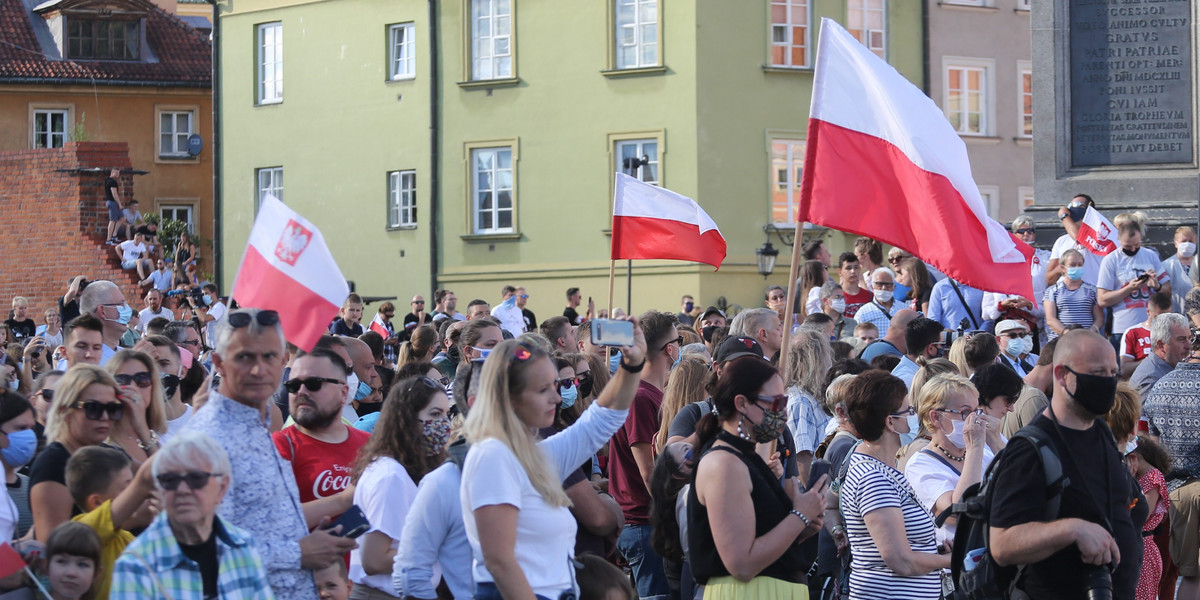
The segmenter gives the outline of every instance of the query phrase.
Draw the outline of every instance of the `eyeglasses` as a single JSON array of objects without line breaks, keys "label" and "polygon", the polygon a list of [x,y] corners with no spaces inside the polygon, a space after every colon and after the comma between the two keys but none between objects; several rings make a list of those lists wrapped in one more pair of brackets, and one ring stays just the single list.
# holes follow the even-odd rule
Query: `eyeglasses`
[{"label": "eyeglasses", "polygon": [[667,341],[663,346],[663,350],[668,346],[673,343],[677,344],[682,345],[684,337],[681,335],[675,339]]},{"label": "eyeglasses", "polygon": [[1015,230],[1015,233],[1020,234],[1032,234],[1037,232],[1034,228],[1022,228]]},{"label": "eyeglasses", "polygon": [[49,388],[37,391],[35,395],[39,395],[48,403],[53,401],[54,394],[54,390]]},{"label": "eyeglasses", "polygon": [[1023,332],[1010,332],[1001,334],[1010,339],[1024,338],[1028,336],[1028,332],[1021,331]]},{"label": "eyeglasses", "polygon": [[873,287],[877,289],[894,289],[894,283],[890,282],[873,282]]},{"label": "eyeglasses", "polygon": [[302,379],[295,378],[291,379],[284,383],[284,386],[290,394],[297,394],[302,386],[309,391],[314,392],[319,391],[325,383],[340,384],[346,383],[341,380],[330,378],[310,377]]},{"label": "eyeglasses", "polygon": [[902,409],[901,411],[893,413],[889,413],[889,416],[894,417],[905,417],[915,415],[917,412],[914,407],[911,406],[906,409]]},{"label": "eyeglasses", "polygon": [[933,411],[945,414],[952,415],[951,418],[956,420],[965,421],[966,417],[976,412],[976,409],[966,408],[955,411],[956,410],[948,410],[936,409]]},{"label": "eyeglasses", "polygon": [[152,380],[151,373],[147,371],[144,371],[131,374],[117,374],[113,377],[119,385],[124,386],[135,384],[139,388],[149,388],[152,384]]},{"label": "eyeglasses", "polygon": [[118,421],[122,418],[124,410],[124,405],[119,402],[108,403],[92,400],[86,401],[77,401],[71,404],[69,408],[76,409],[83,409],[85,416],[88,420],[101,420],[106,411],[111,421]]},{"label": "eyeglasses", "polygon": [[412,301],[411,304],[425,305],[425,301],[421,300],[423,301]]},{"label": "eyeglasses", "polygon": [[555,381],[556,386],[559,393],[560,393],[565,389],[578,385],[578,378],[565,378],[563,379],[559,379]]},{"label": "eyeglasses", "polygon": [[756,395],[756,402],[770,402],[770,409],[774,412],[780,412],[786,409],[788,397],[784,394],[772,396],[760,395]]},{"label": "eyeglasses", "polygon": [[195,491],[206,487],[211,477],[222,475],[218,473],[214,473],[198,471],[189,471],[185,473],[173,473],[175,472],[162,473],[156,476],[156,480],[161,488],[167,491],[176,491],[179,487],[180,483],[186,482],[189,489]]},{"label": "eyeglasses", "polygon": [[234,328],[242,328],[248,326],[252,321],[256,321],[259,326],[264,327],[271,327],[279,323],[279,314],[273,310],[262,310],[252,316],[249,312],[235,312],[231,313],[227,316],[230,325]]}]

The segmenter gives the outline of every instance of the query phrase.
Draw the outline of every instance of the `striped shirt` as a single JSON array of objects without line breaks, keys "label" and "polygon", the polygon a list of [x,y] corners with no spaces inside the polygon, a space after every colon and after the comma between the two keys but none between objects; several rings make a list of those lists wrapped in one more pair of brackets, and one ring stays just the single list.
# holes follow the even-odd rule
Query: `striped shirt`
[{"label": "striped shirt", "polygon": [[881,599],[896,600],[937,600],[941,594],[940,578],[937,571],[921,576],[905,577],[897,575],[886,565],[865,524],[864,515],[879,509],[894,508],[902,510],[907,540],[913,551],[937,553],[936,532],[932,517],[922,506],[902,473],[872,457],[861,453],[853,453],[841,491],[841,507],[853,557],[850,578],[850,599],[855,600]]},{"label": "striped shirt", "polygon": [[[1054,302],[1057,308],[1057,318],[1066,326],[1077,324],[1087,328],[1092,326],[1094,322],[1093,308],[1097,302],[1097,294],[1096,287],[1087,283],[1083,283],[1075,290],[1069,290],[1063,280],[1046,289],[1044,300]],[[1048,339],[1055,339],[1059,335],[1050,330]]]}]

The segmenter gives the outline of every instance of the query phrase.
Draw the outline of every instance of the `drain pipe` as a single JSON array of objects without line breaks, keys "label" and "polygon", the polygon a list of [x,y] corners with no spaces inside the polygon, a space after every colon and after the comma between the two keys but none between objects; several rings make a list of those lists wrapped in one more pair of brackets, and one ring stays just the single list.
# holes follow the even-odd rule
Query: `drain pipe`
[{"label": "drain pipe", "polygon": [[228,289],[223,285],[222,202],[221,178],[222,172],[222,160],[220,107],[221,99],[221,28],[219,0],[207,0],[212,6],[212,49],[212,151],[213,173],[213,279],[220,289]]},{"label": "drain pipe", "polygon": [[438,17],[439,7],[438,0],[428,0],[428,12],[430,48],[430,170],[429,181],[430,193],[429,197],[430,257],[430,290],[438,290],[439,240],[438,220],[440,200],[440,149],[439,104],[440,93],[439,86],[439,64]]}]

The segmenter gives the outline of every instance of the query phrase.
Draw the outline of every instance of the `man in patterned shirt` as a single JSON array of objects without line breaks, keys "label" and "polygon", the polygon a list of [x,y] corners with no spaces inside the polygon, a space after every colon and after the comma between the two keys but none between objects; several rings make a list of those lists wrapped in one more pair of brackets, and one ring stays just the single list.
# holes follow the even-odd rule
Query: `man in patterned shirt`
[{"label": "man in patterned shirt", "polygon": [[1178,598],[1194,598],[1200,596],[1200,431],[1194,425],[1200,418],[1200,345],[1196,337],[1192,336],[1190,356],[1179,362],[1175,369],[1160,378],[1147,395],[1142,412],[1149,422],[1151,435],[1159,436],[1159,440],[1175,460],[1171,473],[1166,473],[1170,499],[1171,553],[1183,577],[1178,594]]},{"label": "man in patterned shirt", "polygon": [[272,589],[278,598],[313,598],[317,595],[312,570],[324,568],[357,546],[355,541],[338,536],[335,531],[319,527],[309,534],[309,521],[322,522],[325,515],[307,515],[301,506],[297,484],[291,468],[277,452],[269,433],[269,414],[265,409],[279,382],[284,362],[285,341],[278,314],[273,311],[241,308],[218,321],[214,337],[213,368],[221,376],[218,389],[209,393],[207,402],[188,423],[184,430],[203,432],[222,446],[233,459],[232,485],[220,506],[219,514],[222,519],[250,532],[258,544]]}]

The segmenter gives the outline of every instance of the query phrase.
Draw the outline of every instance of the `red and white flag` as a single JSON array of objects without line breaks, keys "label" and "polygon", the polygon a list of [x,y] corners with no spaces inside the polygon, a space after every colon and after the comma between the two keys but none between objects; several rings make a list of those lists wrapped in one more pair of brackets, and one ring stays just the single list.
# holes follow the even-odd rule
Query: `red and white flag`
[{"label": "red and white flag", "polygon": [[7,542],[4,542],[0,544],[0,578],[7,577],[28,567],[20,554]]},{"label": "red and white flag", "polygon": [[1088,206],[1086,213],[1080,224],[1076,238],[1076,242],[1095,255],[1104,256],[1117,249],[1117,229],[1111,222],[1092,206]]},{"label": "red and white flag", "polygon": [[349,293],[349,287],[317,227],[271,195],[266,195],[262,201],[234,285],[232,295],[241,306],[275,310],[279,313],[286,340],[309,352],[324,333]]},{"label": "red and white flag", "polygon": [[382,336],[386,341],[392,334],[387,328],[380,313],[377,312],[370,324],[368,328],[370,331],[374,331]]},{"label": "red and white flag", "polygon": [[1002,225],[990,218],[972,174],[965,145],[940,108],[927,96],[835,22],[824,18],[820,34],[798,220],[871,237],[909,251],[958,281],[986,291],[1033,296],[1029,262],[1034,250],[1009,234]]},{"label": "red and white flag", "polygon": [[715,223],[695,201],[664,188],[648,184],[622,173],[616,173],[616,179],[611,247],[611,259],[665,259],[694,261],[711,265],[718,269],[726,255],[726,243]]}]

